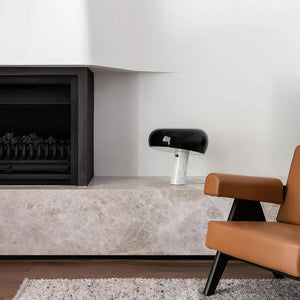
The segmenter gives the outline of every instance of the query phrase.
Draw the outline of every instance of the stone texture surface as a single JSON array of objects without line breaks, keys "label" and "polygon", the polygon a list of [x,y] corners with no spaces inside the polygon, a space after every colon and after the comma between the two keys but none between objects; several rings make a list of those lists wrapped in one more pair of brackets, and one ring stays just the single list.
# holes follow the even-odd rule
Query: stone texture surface
[{"label": "stone texture surface", "polygon": [[[226,220],[232,203],[232,199],[210,197],[203,194],[204,178],[198,177],[188,178],[185,186],[173,186],[169,184],[169,177],[96,177],[88,187],[52,186],[1,186],[0,191],[0,255],[206,255],[215,253],[205,247],[205,240],[208,220]],[[268,220],[274,220],[278,209],[277,205],[263,204]]]}]

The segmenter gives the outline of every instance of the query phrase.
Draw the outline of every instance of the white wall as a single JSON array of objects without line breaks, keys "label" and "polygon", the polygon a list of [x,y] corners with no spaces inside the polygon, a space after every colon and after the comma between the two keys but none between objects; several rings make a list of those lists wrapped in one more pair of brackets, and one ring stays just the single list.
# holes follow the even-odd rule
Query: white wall
[{"label": "white wall", "polygon": [[178,71],[177,73],[156,74],[136,73],[98,73],[98,68],[93,68],[96,72],[96,107],[95,166],[97,175],[169,175],[172,165],[171,156],[148,148],[147,139],[150,131],[158,127],[194,127],[206,130],[210,139],[207,154],[190,158],[189,175],[204,175],[212,171],[286,176],[293,149],[299,142],[300,82],[300,3],[296,0],[97,0],[0,0],[0,65],[75,65],[102,66],[133,70]]},{"label": "white wall", "polygon": [[34,0],[0,0],[0,66],[13,65],[79,65],[114,68],[141,71],[165,71],[173,70],[172,61],[172,55],[164,55],[169,52],[171,36],[168,31],[168,27],[161,13],[162,9],[160,0]]},{"label": "white wall", "polygon": [[[151,130],[160,127],[189,127],[202,128],[208,133],[210,140],[207,154],[190,158],[189,175],[205,175],[211,171],[273,176],[286,176],[294,147],[300,143],[300,67],[300,3],[296,1],[279,1],[189,0],[187,1],[161,1],[160,13],[174,47],[172,55],[177,56],[178,66],[183,72],[168,74],[96,74],[96,81],[96,146],[96,174],[101,175],[169,175],[172,167],[172,157],[168,154],[148,148],[147,139]],[[114,117],[108,117],[111,112],[115,112]],[[113,150],[107,145],[114,145]]]},{"label": "white wall", "polygon": [[139,138],[139,109],[138,80],[138,75],[133,73],[109,73],[105,72],[103,73],[95,74],[95,144],[95,174],[107,176],[112,175],[129,175],[138,173],[139,160],[138,159],[138,148],[140,143]]},{"label": "white wall", "polygon": [[90,64],[104,66],[133,70],[148,71],[170,71],[178,68],[177,63],[174,63],[174,55],[171,56],[173,43],[172,29],[169,25],[165,16],[166,13],[164,5],[165,0],[106,0],[87,0],[88,6],[88,13],[90,48]]},{"label": "white wall", "polygon": [[89,59],[90,51],[88,42],[88,29],[86,4],[84,0],[28,0],[24,1],[20,0],[0,0],[0,65],[59,65],[86,64]]}]

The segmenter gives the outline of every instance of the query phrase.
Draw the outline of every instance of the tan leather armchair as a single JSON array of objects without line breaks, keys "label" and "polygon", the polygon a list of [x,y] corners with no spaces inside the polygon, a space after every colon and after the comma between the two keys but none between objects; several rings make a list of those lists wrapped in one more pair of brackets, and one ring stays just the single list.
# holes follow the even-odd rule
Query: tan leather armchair
[{"label": "tan leather armchair", "polygon": [[[212,173],[207,176],[204,191],[206,195],[235,198],[227,221],[209,221],[206,243],[206,247],[218,250],[204,291],[205,295],[213,295],[226,266],[228,259],[232,257],[254,264],[272,271],[276,279],[286,276],[300,280],[300,146],[297,146],[295,151],[290,170],[286,188],[279,179]],[[275,203],[281,205],[277,218],[277,222],[266,222],[260,201]]]}]

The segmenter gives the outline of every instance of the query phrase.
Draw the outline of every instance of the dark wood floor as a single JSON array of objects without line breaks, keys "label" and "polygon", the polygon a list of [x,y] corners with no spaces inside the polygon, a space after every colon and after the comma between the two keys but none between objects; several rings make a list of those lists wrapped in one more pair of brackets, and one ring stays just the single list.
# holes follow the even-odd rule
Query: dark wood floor
[{"label": "dark wood floor", "polygon": [[[38,279],[42,278],[97,278],[122,277],[165,278],[207,278],[213,260],[164,260],[102,259],[84,259],[64,260],[60,259],[52,260],[2,260],[0,262],[0,300],[7,300],[13,298],[24,278]],[[230,261],[222,278],[273,278],[271,273],[257,267],[236,261]]]}]

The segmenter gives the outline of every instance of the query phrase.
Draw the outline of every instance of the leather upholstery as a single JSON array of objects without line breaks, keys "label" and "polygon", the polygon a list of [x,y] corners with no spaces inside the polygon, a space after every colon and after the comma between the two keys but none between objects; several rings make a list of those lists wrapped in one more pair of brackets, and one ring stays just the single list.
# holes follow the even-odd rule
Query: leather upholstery
[{"label": "leather upholstery", "polygon": [[[283,184],[279,179],[271,178],[248,176],[225,174],[216,173],[212,173],[207,176],[205,184],[204,193],[208,195],[222,197],[226,197],[257,201],[261,201],[282,204],[283,202]],[[300,188],[299,191],[300,194]]]},{"label": "leather upholstery", "polygon": [[237,258],[244,260],[297,277],[300,277],[300,226],[289,224],[270,222],[238,221],[224,222],[214,222],[209,222],[206,246],[212,248]]},{"label": "leather upholstery", "polygon": [[297,146],[295,151],[290,170],[286,187],[286,195],[284,204],[281,207],[277,217],[277,221],[287,223],[300,225],[300,146]]}]

